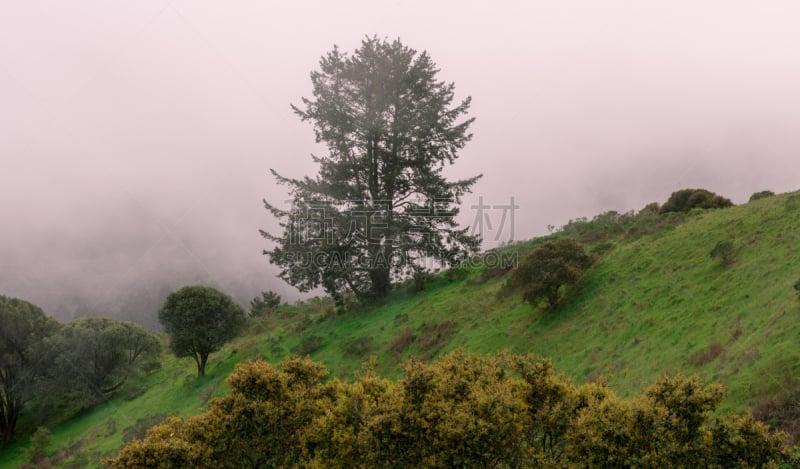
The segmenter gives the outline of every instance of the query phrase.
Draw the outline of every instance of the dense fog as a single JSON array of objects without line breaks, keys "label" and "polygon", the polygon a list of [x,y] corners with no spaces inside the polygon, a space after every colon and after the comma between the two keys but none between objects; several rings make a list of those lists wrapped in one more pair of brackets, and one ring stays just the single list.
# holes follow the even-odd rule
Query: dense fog
[{"label": "dense fog", "polygon": [[303,296],[276,278],[276,270],[261,253],[270,247],[257,230],[277,231],[277,222],[263,209],[262,197],[278,205],[289,196],[268,173],[271,167],[292,178],[316,173],[310,154],[322,152],[309,125],[300,122],[289,107],[311,93],[309,74],[334,43],[351,52],[365,35],[400,37],[405,44],[428,52],[441,69],[440,79],[455,82],[457,97],[473,96],[474,138],[448,173],[455,177],[485,174],[462,206],[461,222],[477,228],[475,204],[518,204],[513,231],[507,223],[499,233],[500,208],[489,209],[492,229],[484,225],[484,247],[546,233],[547,227],[607,210],[632,211],[684,187],[703,187],[742,203],[756,190],[783,192],[800,189],[800,28],[800,4],[793,2],[592,2],[297,2],[278,5],[266,2],[61,2],[33,0],[6,4],[0,17],[0,294],[25,298],[61,320],[81,315],[115,315],[155,327],[155,312],[168,291],[195,282],[221,288],[244,304],[261,290],[274,290],[291,300]]}]

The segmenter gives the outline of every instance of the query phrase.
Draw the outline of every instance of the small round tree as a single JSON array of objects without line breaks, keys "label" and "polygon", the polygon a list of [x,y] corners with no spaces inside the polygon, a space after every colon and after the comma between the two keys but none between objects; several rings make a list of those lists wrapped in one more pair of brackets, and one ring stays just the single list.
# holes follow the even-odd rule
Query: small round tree
[{"label": "small round tree", "polygon": [[522,288],[524,299],[535,306],[542,300],[546,299],[551,309],[555,307],[559,300],[559,292],[562,287],[576,285],[593,262],[593,258],[586,251],[583,245],[572,239],[564,238],[554,241],[548,242],[528,253],[517,268],[512,272],[511,281],[512,287]]},{"label": "small round tree", "polygon": [[159,312],[159,320],[170,337],[170,349],[177,357],[192,356],[197,364],[198,376],[204,376],[205,368],[209,354],[216,351],[224,344],[238,335],[247,319],[244,310],[227,295],[210,287],[196,286],[187,286],[169,295]]}]

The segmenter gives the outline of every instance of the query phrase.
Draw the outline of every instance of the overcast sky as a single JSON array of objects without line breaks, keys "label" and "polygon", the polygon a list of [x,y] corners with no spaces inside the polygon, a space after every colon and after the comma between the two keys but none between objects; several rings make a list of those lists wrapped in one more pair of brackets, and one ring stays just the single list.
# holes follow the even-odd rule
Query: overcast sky
[{"label": "overcast sky", "polygon": [[[800,189],[800,1],[467,1],[207,2],[194,0],[62,1],[2,1],[0,8],[0,293],[28,299],[65,318],[79,306],[117,314],[120,298],[164,284],[215,283],[244,301],[261,290],[274,289],[293,299],[298,295],[278,280],[261,251],[269,246],[257,229],[276,230],[260,199],[281,203],[288,195],[268,174],[271,167],[290,177],[315,174],[309,153],[318,151],[311,126],[300,122],[288,106],[311,94],[309,74],[334,43],[351,52],[366,34],[397,39],[418,50],[427,50],[441,69],[440,79],[455,82],[457,97],[473,96],[474,138],[448,173],[454,177],[485,174],[463,206],[462,223],[472,225],[479,195],[487,205],[518,203],[513,238],[524,239],[546,232],[546,226],[608,210],[626,211],[666,199],[674,189],[703,186],[743,204],[752,192],[765,189],[782,192]],[[501,212],[489,212],[496,232]],[[486,232],[487,248],[495,244],[495,232]],[[512,236],[507,224],[499,239]]]}]

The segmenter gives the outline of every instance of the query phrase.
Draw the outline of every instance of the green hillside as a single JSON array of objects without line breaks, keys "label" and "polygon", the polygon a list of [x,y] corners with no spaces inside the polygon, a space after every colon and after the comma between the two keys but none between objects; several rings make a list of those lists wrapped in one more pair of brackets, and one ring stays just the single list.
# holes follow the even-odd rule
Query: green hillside
[{"label": "green hillside", "polygon": [[[147,377],[147,388],[136,396],[118,397],[91,412],[52,426],[54,459],[63,467],[84,467],[116,452],[134,426],[144,428],[162,416],[200,412],[209,399],[226,393],[225,378],[239,361],[259,357],[277,361],[293,353],[306,354],[326,364],[336,376],[349,376],[374,354],[379,372],[394,378],[400,374],[399,364],[411,355],[429,358],[459,347],[475,352],[491,352],[506,348],[553,358],[556,366],[580,382],[604,375],[620,395],[636,394],[663,372],[683,370],[726,385],[725,410],[742,410],[781,388],[799,369],[800,301],[792,286],[800,276],[800,192],[767,198],[728,209],[693,212],[682,222],[656,232],[635,237],[624,235],[595,243],[594,250],[604,253],[588,274],[580,291],[568,297],[560,309],[550,314],[522,302],[519,294],[503,289],[505,278],[478,266],[460,276],[441,272],[418,294],[400,288],[384,304],[356,307],[339,313],[328,299],[316,299],[281,307],[274,317],[253,320],[246,334],[211,356],[205,377],[197,379],[194,362],[165,355],[162,369]],[[708,255],[717,243],[727,239],[734,244],[733,264],[726,267]],[[1,467],[16,467],[22,464],[21,448],[28,444],[22,441],[0,453]],[[506,248],[506,252],[521,251],[532,242]]]}]

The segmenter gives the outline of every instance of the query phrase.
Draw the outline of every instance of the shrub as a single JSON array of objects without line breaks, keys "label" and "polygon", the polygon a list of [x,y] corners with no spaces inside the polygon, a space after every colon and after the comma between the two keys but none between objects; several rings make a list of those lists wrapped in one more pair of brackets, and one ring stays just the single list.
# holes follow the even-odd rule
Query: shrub
[{"label": "shrub", "polygon": [[[582,243],[593,244],[599,241],[609,240],[624,237],[632,238],[665,230],[684,221],[686,212],[662,212],[662,208],[658,203],[654,202],[647,205],[637,212],[631,211],[624,213],[609,211],[596,215],[590,219],[583,217],[571,220],[561,227],[557,235],[570,237]],[[541,240],[538,244],[548,241],[547,237],[534,239],[534,241]]]},{"label": "shrub", "polygon": [[280,309],[280,316],[287,318],[295,316],[310,316],[322,313],[327,310],[336,306],[335,300],[331,296],[321,297],[317,296],[304,300],[298,300],[290,307]]},{"label": "shrub", "polygon": [[751,202],[762,199],[774,196],[775,194],[774,192],[767,190],[763,191],[761,191],[753,193],[749,198],[749,202]]},{"label": "shrub", "polygon": [[641,218],[642,217],[659,215],[660,211],[660,205],[656,202],[651,202],[644,207],[637,213],[637,217]]},{"label": "shrub", "polygon": [[48,449],[52,440],[50,432],[46,427],[40,426],[36,430],[32,435],[30,439],[30,445],[25,451],[26,458],[32,463],[36,464],[46,457],[47,457]]},{"label": "shrub", "polygon": [[728,240],[724,240],[718,242],[709,254],[712,259],[718,259],[724,267],[730,266],[733,262],[733,245],[732,241]]},{"label": "shrub", "polygon": [[756,419],[765,423],[778,430],[786,432],[789,437],[789,443],[795,445],[800,441],[800,382],[793,378],[787,372],[780,390],[756,403],[752,408],[753,415]]},{"label": "shrub", "polygon": [[723,395],[721,385],[706,385],[696,377],[664,376],[642,394],[631,399],[620,399],[602,382],[577,387],[555,370],[550,360],[516,354],[476,355],[455,351],[430,364],[412,358],[404,365],[402,378],[395,382],[376,376],[373,361],[352,381],[328,380],[326,368],[308,359],[289,359],[276,366],[260,361],[239,364],[227,380],[230,394],[211,401],[209,411],[186,419],[172,418],[148,431],[144,440],[129,442],[109,464],[112,468],[237,467],[579,467],[583,468],[746,467],[777,467],[779,463],[797,464],[798,460],[782,442],[783,434],[771,435],[766,426],[747,415],[722,415],[717,411]]},{"label": "shrub", "polygon": [[748,415],[712,416],[724,396],[720,385],[704,385],[697,377],[663,376],[642,395],[630,401],[623,401],[612,396],[586,408],[575,421],[569,436],[566,450],[569,459],[587,468],[626,467],[652,468],[675,467],[776,467],[779,462],[798,462],[783,443],[781,434],[771,435],[767,427]]},{"label": "shrub", "polygon": [[799,279],[794,283],[793,287],[795,290],[798,296],[799,299],[800,297],[800,279]]},{"label": "shrub", "polygon": [[255,317],[265,315],[270,315],[274,313],[276,309],[281,303],[281,296],[272,291],[261,292],[261,297],[255,297],[250,302],[250,316]]},{"label": "shrub", "polygon": [[633,212],[621,213],[614,211],[608,211],[595,216],[590,220],[584,217],[571,220],[561,228],[561,232],[565,235],[584,242],[590,243],[622,234],[629,230],[635,224],[636,216]]},{"label": "shrub", "polygon": [[733,206],[733,203],[728,199],[704,189],[684,189],[672,193],[668,200],[660,209],[660,213],[677,212],[687,213],[695,208],[706,209],[725,208]]},{"label": "shrub", "polygon": [[585,251],[584,246],[572,239],[564,238],[548,242],[530,252],[512,273],[509,285],[513,288],[522,288],[524,300],[535,306],[545,298],[551,309],[558,305],[560,288],[577,285],[593,262],[593,258]]}]

